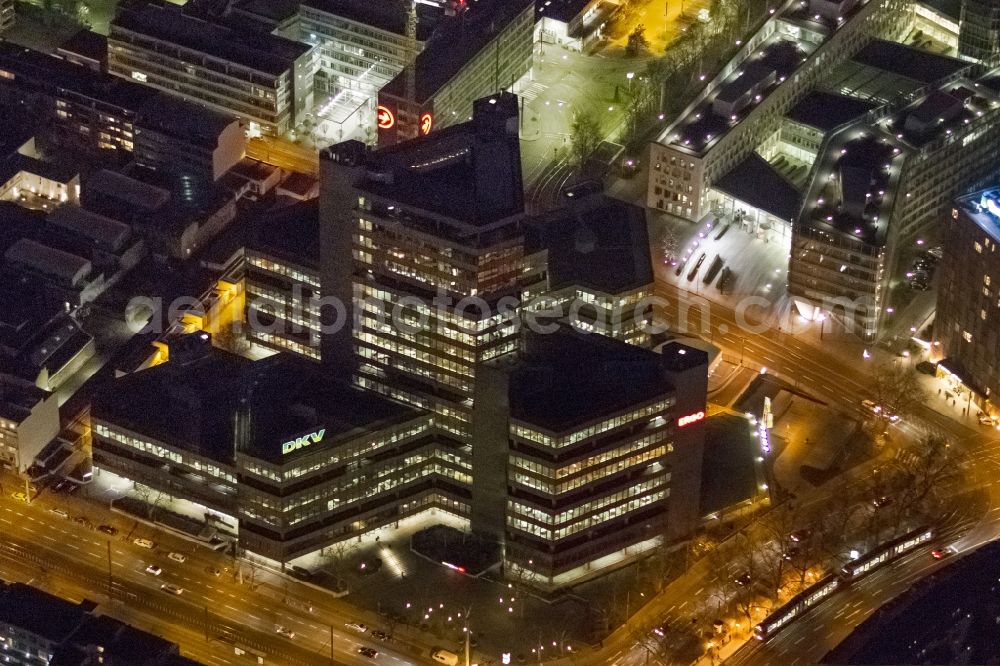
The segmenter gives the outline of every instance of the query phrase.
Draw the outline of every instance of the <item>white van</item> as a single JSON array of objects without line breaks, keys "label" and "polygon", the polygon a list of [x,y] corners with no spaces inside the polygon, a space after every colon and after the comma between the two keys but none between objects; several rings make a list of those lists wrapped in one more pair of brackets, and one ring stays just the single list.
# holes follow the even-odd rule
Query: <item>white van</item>
[{"label": "white van", "polygon": [[457,654],[443,649],[436,649],[431,652],[432,659],[439,663],[445,664],[448,666],[457,666],[459,663],[459,658]]}]

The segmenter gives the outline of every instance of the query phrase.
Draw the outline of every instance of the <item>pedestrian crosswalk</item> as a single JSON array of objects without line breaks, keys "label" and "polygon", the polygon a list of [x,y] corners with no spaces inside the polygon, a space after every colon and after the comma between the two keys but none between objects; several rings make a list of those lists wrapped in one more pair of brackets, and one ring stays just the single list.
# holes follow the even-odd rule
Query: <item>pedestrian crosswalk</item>
[{"label": "pedestrian crosswalk", "polygon": [[529,103],[535,99],[549,87],[536,81],[532,81],[522,90],[517,93],[524,101],[525,104]]}]

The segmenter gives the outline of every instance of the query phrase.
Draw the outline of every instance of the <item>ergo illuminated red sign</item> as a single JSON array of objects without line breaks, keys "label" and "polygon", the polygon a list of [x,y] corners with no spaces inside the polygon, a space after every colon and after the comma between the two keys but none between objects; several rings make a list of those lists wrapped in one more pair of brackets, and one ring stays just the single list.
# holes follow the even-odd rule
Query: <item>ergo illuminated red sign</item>
[{"label": "ergo illuminated red sign", "polygon": [[683,416],[678,418],[677,423],[678,427],[683,427],[702,420],[705,418],[705,411],[700,411],[695,413]]}]

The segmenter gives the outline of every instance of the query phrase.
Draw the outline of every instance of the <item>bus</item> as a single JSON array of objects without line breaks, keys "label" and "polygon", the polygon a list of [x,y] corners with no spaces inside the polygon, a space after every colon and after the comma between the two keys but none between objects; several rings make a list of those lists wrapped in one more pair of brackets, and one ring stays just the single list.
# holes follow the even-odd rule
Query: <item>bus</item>
[{"label": "bus", "polygon": [[754,637],[761,641],[765,641],[787,624],[800,615],[804,613],[834,592],[841,582],[837,574],[830,574],[814,584],[805,589],[775,611],[768,615],[766,619],[754,627]]},{"label": "bus", "polygon": [[844,582],[850,582],[863,576],[884,564],[908,552],[917,546],[932,539],[934,530],[925,526],[909,532],[882,545],[861,557],[845,565],[841,570],[841,577]]}]

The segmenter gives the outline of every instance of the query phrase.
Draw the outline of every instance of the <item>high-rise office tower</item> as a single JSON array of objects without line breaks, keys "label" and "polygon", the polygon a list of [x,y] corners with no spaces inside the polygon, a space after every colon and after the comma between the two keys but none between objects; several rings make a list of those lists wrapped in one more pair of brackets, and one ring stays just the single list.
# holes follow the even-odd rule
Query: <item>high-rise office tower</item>
[{"label": "high-rise office tower", "polygon": [[962,0],[960,17],[959,38],[959,52],[961,56],[977,60],[985,60],[1000,53],[1000,0]]}]

